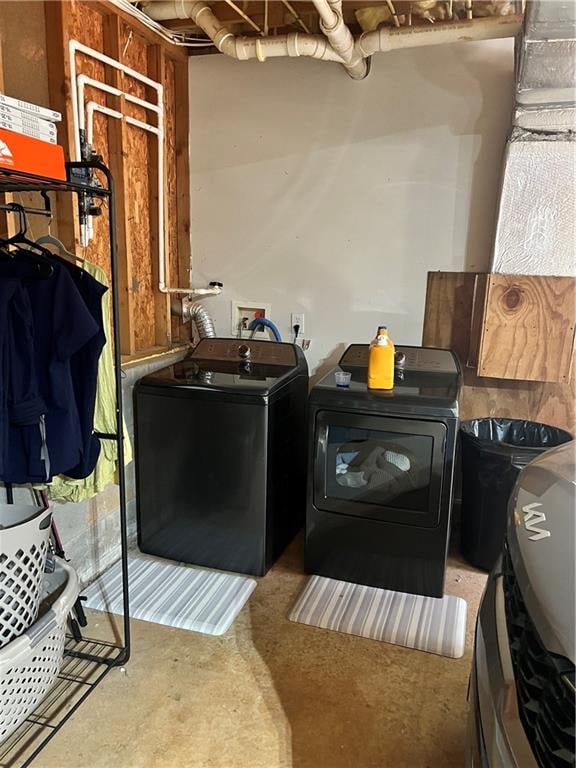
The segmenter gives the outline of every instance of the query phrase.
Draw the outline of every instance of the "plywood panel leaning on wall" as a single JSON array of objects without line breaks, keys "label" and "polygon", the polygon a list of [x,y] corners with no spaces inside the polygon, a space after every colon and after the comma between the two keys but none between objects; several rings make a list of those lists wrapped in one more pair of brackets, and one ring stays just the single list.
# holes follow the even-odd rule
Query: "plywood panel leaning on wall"
[{"label": "plywood panel leaning on wall", "polygon": [[462,363],[464,383],[460,400],[460,415],[463,420],[486,417],[505,417],[531,420],[557,426],[576,434],[576,385],[573,377],[565,383],[546,383],[534,381],[521,381],[482,377],[478,375],[473,358],[474,342],[471,331],[479,326],[473,319],[474,305],[483,307],[483,299],[478,288],[478,279],[485,277],[474,273],[454,272],[429,272],[428,278],[423,335],[423,345],[449,348],[457,353]]},{"label": "plywood panel leaning on wall", "polygon": [[567,382],[570,377],[576,319],[575,279],[569,277],[531,276],[491,274],[488,279],[478,360],[478,375],[507,379],[549,382]]}]

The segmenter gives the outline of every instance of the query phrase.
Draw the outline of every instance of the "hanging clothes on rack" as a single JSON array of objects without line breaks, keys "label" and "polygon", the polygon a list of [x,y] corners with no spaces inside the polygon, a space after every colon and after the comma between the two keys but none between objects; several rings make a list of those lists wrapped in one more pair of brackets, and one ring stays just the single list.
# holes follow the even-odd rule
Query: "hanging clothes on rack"
[{"label": "hanging clothes on rack", "polygon": [[[34,386],[35,376],[33,369],[33,341],[31,335],[31,326],[28,320],[31,315],[31,310],[19,279],[7,277],[0,281],[0,477],[4,477],[7,467],[11,421],[20,421],[27,415],[30,422],[40,428],[40,422],[46,408]],[[16,397],[12,394],[15,388],[20,393]],[[18,386],[18,380],[22,380],[23,387]],[[14,330],[21,323],[20,331]],[[20,343],[16,344],[16,337],[20,338]]]},{"label": "hanging clothes on rack", "polygon": [[98,328],[97,333],[89,339],[71,359],[71,373],[82,438],[82,455],[78,464],[66,470],[67,475],[74,478],[84,478],[91,474],[96,465],[101,448],[99,439],[94,433],[94,416],[100,356],[106,342],[102,305],[104,294],[108,291],[108,287],[92,277],[86,270],[63,260],[62,265],[70,274],[87,309]]},{"label": "hanging clothes on rack", "polygon": [[[105,341],[101,305],[102,294],[108,289],[89,275],[77,274],[74,265],[64,262],[25,237],[26,225],[22,226],[17,235],[1,241],[0,278],[20,282],[7,307],[8,344],[3,344],[9,370],[8,389],[1,403],[0,421],[8,426],[8,438],[2,449],[0,480],[15,483],[48,483],[54,474],[71,471],[83,476],[91,473],[98,457],[99,443],[93,434],[93,419],[98,360]],[[35,396],[28,404],[28,394]],[[14,206],[22,215],[23,209]]]},{"label": "hanging clothes on rack", "polygon": [[104,271],[98,270],[104,279],[100,281],[94,277],[86,267],[87,262],[77,257],[70,251],[55,237],[48,235],[36,241],[38,246],[53,245],[67,258],[63,258],[57,252],[51,255],[70,274],[86,307],[98,326],[98,332],[71,358],[71,372],[82,436],[83,452],[79,464],[66,470],[70,478],[85,478],[92,473],[96,465],[101,448],[99,439],[94,433],[94,416],[99,366],[99,360],[107,338],[104,330],[103,299],[108,287]]},{"label": "hanging clothes on rack", "polygon": [[[78,502],[92,498],[112,483],[117,482],[118,447],[116,440],[102,439],[100,453],[94,471],[85,479],[77,479],[64,475],[55,476],[49,487],[50,498],[56,502]],[[111,434],[116,432],[116,406],[113,349],[111,342],[107,341],[100,357],[99,363],[94,418],[94,428],[97,432]],[[105,334],[108,341],[112,338],[110,326],[110,297],[107,292],[103,297],[102,312]],[[85,260],[82,268],[101,284],[107,285],[107,276],[100,267]],[[132,461],[132,449],[125,423],[123,422],[124,456],[125,466]]]}]

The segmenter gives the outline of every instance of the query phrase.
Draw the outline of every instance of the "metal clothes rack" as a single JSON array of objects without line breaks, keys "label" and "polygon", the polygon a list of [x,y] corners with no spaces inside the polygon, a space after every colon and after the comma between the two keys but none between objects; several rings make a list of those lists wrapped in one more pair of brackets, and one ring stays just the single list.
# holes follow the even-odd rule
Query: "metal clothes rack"
[{"label": "metal clothes rack", "polygon": [[[0,168],[0,193],[39,192],[45,201],[45,215],[52,215],[48,193],[53,192],[62,193],[69,192],[77,194],[80,215],[85,211],[89,200],[96,198],[108,201],[109,242],[110,254],[116,409],[116,433],[100,435],[101,439],[114,439],[118,448],[119,506],[123,606],[122,635],[113,642],[83,638],[79,643],[71,636],[67,637],[64,661],[60,674],[47,696],[23,724],[0,747],[0,768],[27,768],[46,745],[60,730],[112,668],[126,664],[130,656],[130,638],[126,493],[123,435],[122,380],[121,370],[115,212],[113,179],[109,168],[98,159],[66,163],[67,181],[22,173],[12,169]],[[101,186],[100,174],[105,179],[105,186]],[[1,207],[10,210],[9,203]],[[39,209],[29,209],[33,213]]]}]

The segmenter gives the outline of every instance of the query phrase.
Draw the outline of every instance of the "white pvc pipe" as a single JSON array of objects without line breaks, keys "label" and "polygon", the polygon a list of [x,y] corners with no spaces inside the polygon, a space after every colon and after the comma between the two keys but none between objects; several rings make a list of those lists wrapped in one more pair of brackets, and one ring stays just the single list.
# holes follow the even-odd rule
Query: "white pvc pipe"
[{"label": "white pvc pipe", "polygon": [[87,143],[91,145],[93,144],[94,114],[97,112],[116,119],[122,119],[123,115],[119,112],[93,101],[91,101],[86,104],[86,135]]},{"label": "white pvc pipe", "polygon": [[158,136],[160,132],[159,131],[158,127],[151,125],[130,116],[123,115],[123,118],[126,123],[139,128],[148,132],[154,134]]},{"label": "white pvc pipe", "polygon": [[[80,74],[77,78],[77,87],[78,101],[80,105],[85,104],[85,89],[87,86],[107,93],[118,97],[122,97],[127,101],[157,114],[161,111],[158,105],[140,98],[124,91],[118,88],[91,78],[84,74]],[[79,109],[79,125],[81,130],[84,129],[84,119],[83,110]]]},{"label": "white pvc pipe", "polygon": [[334,7],[326,0],[313,0],[313,3],[321,19],[321,26],[332,30],[338,22],[338,13]]},{"label": "white pvc pipe", "polygon": [[364,79],[368,73],[368,65],[363,56],[356,50],[354,37],[343,19],[342,0],[312,0],[320,16],[320,27],[333,48],[343,58],[343,65],[352,79]]},{"label": "white pvc pipe", "polygon": [[213,41],[216,47],[223,53],[239,60],[256,59],[263,61],[270,57],[285,56],[308,56],[322,60],[334,61],[343,64],[354,79],[361,79],[366,75],[367,65],[362,61],[375,53],[401,48],[515,36],[521,30],[522,15],[493,17],[460,22],[397,28],[381,27],[373,32],[364,33],[355,39],[343,21],[340,0],[314,0],[314,4],[321,16],[321,27],[326,36],[306,35],[295,33],[266,37],[254,37],[236,36],[218,20],[210,7],[200,0],[156,0],[144,6],[151,19],[162,21],[171,18],[191,18]]},{"label": "white pvc pipe", "polygon": [[367,57],[379,52],[385,52],[396,49],[489,39],[496,39],[516,36],[522,29],[522,16],[518,15],[492,17],[460,22],[404,27],[398,29],[382,26],[375,31],[363,33],[356,41],[356,48],[362,56]]},{"label": "white pvc pipe", "polygon": [[222,288],[219,286],[214,286],[207,288],[193,288],[189,289],[190,296],[216,296],[222,294]]},{"label": "white pvc pipe", "polygon": [[79,115],[78,94],[76,86],[77,79],[76,70],[76,54],[81,53],[113,68],[147,85],[157,92],[157,103],[161,110],[158,114],[159,123],[163,123],[163,85],[150,79],[146,76],[106,55],[71,38],[69,42],[70,78],[72,85],[71,91],[74,128],[75,151],[77,160],[81,160],[81,148],[79,130]]},{"label": "white pvc pipe", "polygon": [[[145,108],[150,108],[158,114],[158,127],[146,123],[113,110],[103,109],[95,110],[110,116],[120,115],[120,119],[125,118],[126,122],[155,134],[158,138],[158,221],[159,239],[158,248],[159,270],[159,290],[165,285],[165,252],[164,233],[165,229],[164,220],[164,150],[163,113],[160,106],[131,95],[115,87],[81,74],[77,76],[77,99],[79,103],[78,124],[80,129],[84,130],[84,107],[85,87],[88,86],[119,97],[123,97]],[[88,217],[87,226],[83,232],[83,244],[87,244],[92,238],[92,223]],[[90,117],[90,132],[91,138],[87,140],[90,146],[93,142],[93,116],[95,109],[92,107]]]},{"label": "white pvc pipe", "polygon": [[70,40],[70,47],[75,53],[79,52],[96,59],[107,65],[112,67],[137,80],[156,90],[160,95],[163,91],[163,84],[153,80],[137,71],[102,53],[83,44],[76,40]]},{"label": "white pvc pipe", "polygon": [[[159,176],[158,187],[159,201],[158,206],[159,232],[164,232],[164,208],[160,202],[163,198],[163,185],[164,163],[163,157],[164,137],[161,122],[158,118],[159,126],[154,126],[98,104],[90,101],[86,108],[88,123],[86,134],[88,144],[93,145],[93,116],[95,111],[123,120],[129,124],[155,134],[158,138],[159,146],[158,170]],[[80,108],[78,118],[80,129],[84,130],[84,107],[85,87],[88,86],[119,97],[123,97],[131,102],[158,113],[160,119],[160,107],[127,93],[115,87],[81,74],[77,76],[77,91]],[[91,220],[89,216],[83,235],[86,244],[91,240],[93,231]],[[165,256],[164,239],[159,244],[159,261],[165,265]],[[163,276],[159,268],[159,279]]]},{"label": "white pvc pipe", "polygon": [[165,0],[162,2],[144,2],[141,7],[148,16],[155,21],[164,21],[172,19],[185,19],[190,18],[188,7],[191,3],[180,0]]},{"label": "white pvc pipe", "polygon": [[146,123],[130,116],[125,115],[117,110],[112,109],[93,101],[86,103],[86,134],[87,142],[91,145],[93,144],[94,116],[95,113],[100,113],[113,118],[121,120],[133,126],[154,134],[157,136],[159,135],[159,129],[155,126]]},{"label": "white pvc pipe", "polygon": [[318,59],[343,63],[343,59],[331,46],[323,35],[311,35],[298,32],[268,37],[254,37],[236,36],[218,20],[208,5],[198,0],[159,0],[146,6],[146,11],[154,20],[163,20],[167,18],[190,18],[209,36],[220,51],[238,60],[257,59],[264,62],[266,58],[288,56],[292,57],[307,56]]},{"label": "white pvc pipe", "polygon": [[[106,55],[75,40],[70,40],[69,44],[71,88],[75,149],[77,159],[81,159],[80,129],[84,127],[84,90],[87,85],[125,99],[157,114],[158,125],[154,126],[131,117],[121,115],[127,123],[156,135],[158,139],[158,232],[159,290],[165,293],[190,294],[190,288],[169,288],[166,284],[166,268],[164,235],[165,231],[164,208],[164,92],[163,85]],[[83,74],[76,75],[76,53],[81,53],[99,61],[146,85],[156,91],[156,104],[139,98],[107,84],[98,81]],[[95,110],[94,106],[91,110],[92,121]],[[82,98],[79,106],[79,94]],[[104,114],[110,113],[101,109]]]}]

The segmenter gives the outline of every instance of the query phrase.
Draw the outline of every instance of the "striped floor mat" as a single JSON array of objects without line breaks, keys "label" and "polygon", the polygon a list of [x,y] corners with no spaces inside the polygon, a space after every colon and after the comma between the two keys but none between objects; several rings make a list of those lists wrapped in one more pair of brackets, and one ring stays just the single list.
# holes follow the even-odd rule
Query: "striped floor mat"
[{"label": "striped floor mat", "polygon": [[312,575],[289,616],[291,621],[404,646],[459,659],[463,655],[465,647],[467,604],[461,597],[445,596],[440,599],[414,595],[359,585]]},{"label": "striped floor mat", "polygon": [[[212,635],[222,635],[228,630],[256,586],[256,581],[248,577],[206,570],[136,553],[129,553],[130,617],[137,619]],[[84,591],[86,598],[85,607],[122,615],[121,568],[119,561]]]}]

